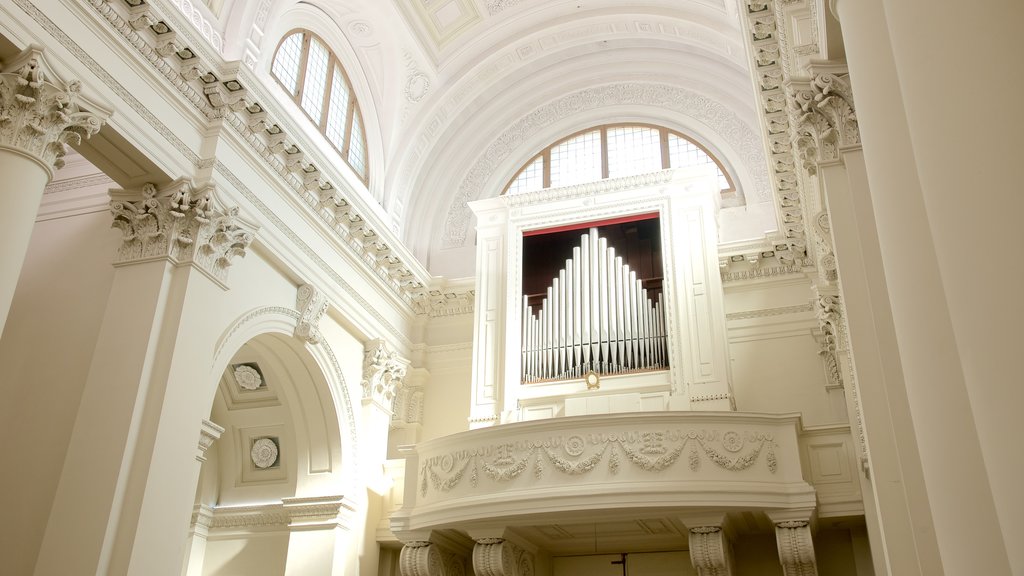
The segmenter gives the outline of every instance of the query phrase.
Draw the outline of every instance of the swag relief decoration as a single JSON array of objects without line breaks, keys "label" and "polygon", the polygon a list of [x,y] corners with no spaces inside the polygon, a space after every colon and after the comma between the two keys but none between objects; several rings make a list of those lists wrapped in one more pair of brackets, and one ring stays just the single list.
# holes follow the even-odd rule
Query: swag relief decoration
[{"label": "swag relief decoration", "polygon": [[672,467],[685,453],[687,465],[692,472],[698,472],[706,461],[722,469],[737,472],[749,469],[762,460],[768,471],[774,474],[779,466],[775,452],[777,445],[772,433],[747,431],[681,430],[605,433],[592,433],[504,443],[471,450],[461,450],[428,458],[421,463],[419,486],[421,495],[426,496],[430,490],[448,492],[461,484],[465,478],[475,488],[482,475],[496,482],[511,481],[530,471],[539,480],[551,469],[566,475],[585,475],[603,466],[611,474],[617,474],[624,465],[632,465],[649,472],[660,472]]}]

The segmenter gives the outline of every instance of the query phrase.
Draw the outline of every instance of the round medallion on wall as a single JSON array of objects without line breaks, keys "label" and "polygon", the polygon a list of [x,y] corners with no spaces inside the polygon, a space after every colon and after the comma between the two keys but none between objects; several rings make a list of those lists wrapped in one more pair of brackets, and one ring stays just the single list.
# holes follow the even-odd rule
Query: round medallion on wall
[{"label": "round medallion on wall", "polygon": [[577,435],[573,435],[567,439],[564,445],[564,449],[567,454],[574,457],[578,456],[584,452],[585,442],[583,438]]},{"label": "round medallion on wall", "polygon": [[278,461],[279,452],[277,444],[270,438],[261,438],[254,441],[252,447],[250,454],[253,464],[260,469],[266,469],[274,465]]},{"label": "round medallion on wall", "polygon": [[242,389],[251,391],[256,390],[262,385],[263,381],[259,372],[251,366],[245,365],[240,365],[235,367],[234,372],[235,379]]},{"label": "round medallion on wall", "polygon": [[722,442],[724,449],[730,452],[737,452],[743,448],[744,442],[741,434],[734,431],[728,431],[723,436]]}]

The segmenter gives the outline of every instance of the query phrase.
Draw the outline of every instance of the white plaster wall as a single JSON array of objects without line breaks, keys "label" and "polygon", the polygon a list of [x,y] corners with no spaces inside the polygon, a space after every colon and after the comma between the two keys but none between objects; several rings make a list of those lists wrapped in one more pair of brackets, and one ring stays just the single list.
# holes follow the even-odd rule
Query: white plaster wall
[{"label": "white plaster wall", "polygon": [[[687,551],[632,553],[627,556],[627,568],[630,574],[641,574],[645,576],[688,576],[696,574]],[[618,561],[622,558],[616,554],[603,554],[605,555],[565,556],[552,558],[553,576],[578,576],[584,574],[591,576],[620,576],[624,573],[621,564],[610,564],[614,561]]]},{"label": "white plaster wall", "polygon": [[233,538],[211,538],[207,543],[203,574],[205,576],[233,576],[243,574],[247,576],[279,576],[284,573],[289,537],[287,532],[277,533],[254,534]]},{"label": "white plaster wall", "polygon": [[121,233],[110,230],[110,216],[104,212],[37,222],[0,345],[0,429],[4,438],[16,439],[8,444],[6,461],[18,463],[18,473],[0,474],[0,494],[5,494],[7,520],[0,525],[0,555],[9,574],[29,574],[34,566],[61,471],[103,313],[113,276],[111,261]]}]

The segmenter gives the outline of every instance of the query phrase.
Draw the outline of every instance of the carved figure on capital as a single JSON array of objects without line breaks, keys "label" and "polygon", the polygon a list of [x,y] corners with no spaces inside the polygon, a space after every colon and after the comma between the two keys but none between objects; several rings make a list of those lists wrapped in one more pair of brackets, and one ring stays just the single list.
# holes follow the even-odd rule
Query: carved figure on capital
[{"label": "carved figure on capital", "polygon": [[362,388],[363,387],[363,400],[371,400],[389,412],[393,411],[395,398],[402,385],[410,362],[402,358],[395,352],[390,350],[383,339],[375,339],[366,344],[364,355]]},{"label": "carved figure on capital", "polygon": [[151,183],[146,184],[139,190],[112,190],[110,208],[114,218],[112,226],[122,230],[122,243],[115,258],[115,265],[166,258],[177,264],[193,263],[220,282],[226,281],[227,271],[236,257],[243,257],[254,238],[255,226],[242,220],[237,207],[227,209],[215,208],[214,187],[196,188],[188,180],[180,179],[160,188]]},{"label": "carved figure on capital", "polygon": [[81,83],[76,80],[65,82],[50,71],[40,48],[31,46],[0,68],[0,145],[17,149],[35,158],[49,169],[63,167],[66,144],[77,145],[99,131],[110,113],[87,101],[81,94]]}]

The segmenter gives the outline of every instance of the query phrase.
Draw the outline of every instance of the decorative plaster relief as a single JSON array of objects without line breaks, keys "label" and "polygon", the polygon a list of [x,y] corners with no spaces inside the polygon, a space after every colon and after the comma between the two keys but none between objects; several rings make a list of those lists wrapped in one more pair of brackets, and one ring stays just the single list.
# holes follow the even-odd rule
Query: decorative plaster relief
[{"label": "decorative plaster relief", "polygon": [[254,441],[250,450],[250,457],[252,462],[256,467],[261,470],[277,466],[279,461],[279,442],[278,438],[268,437],[259,438]]},{"label": "decorative plaster relief", "polygon": [[714,100],[679,87],[660,84],[630,83],[593,87],[570,94],[542,106],[517,121],[493,141],[478,158],[461,183],[447,213],[442,239],[442,248],[456,248],[465,245],[472,214],[467,202],[490,195],[483,188],[498,166],[527,139],[558,120],[585,111],[604,107],[628,104],[654,106],[671,110],[698,120],[727,141],[753,175],[755,187],[752,195],[762,201],[769,199],[770,190],[762,144],[754,131],[731,110]]},{"label": "decorative plaster relief", "polygon": [[721,526],[715,525],[693,527],[689,529],[689,548],[691,561],[699,576],[732,576],[731,563],[729,559],[729,545],[725,537],[725,533]]},{"label": "decorative plaster relief", "polygon": [[853,103],[853,95],[847,75],[840,76],[830,73],[819,73],[808,81],[790,80],[787,85],[787,94],[790,105],[789,115],[792,141],[805,168],[811,175],[816,174],[818,163],[839,160],[839,152],[842,147],[860,144],[859,127]]},{"label": "decorative plaster relief", "polygon": [[140,191],[112,190],[110,208],[114,217],[113,226],[122,230],[122,241],[115,259],[115,266],[166,257],[174,263],[192,263],[221,283],[225,282],[229,268],[236,257],[243,257],[254,238],[255,226],[240,219],[238,207],[223,209],[216,207],[213,185],[199,188],[180,178],[159,190],[152,184],[146,184]]},{"label": "decorative plaster relief", "polygon": [[414,541],[405,543],[400,553],[399,560],[400,571],[402,576],[465,576],[466,572],[465,562],[461,557],[443,550],[435,544],[427,541]]},{"label": "decorative plaster relief", "polygon": [[808,521],[800,520],[788,520],[776,523],[776,536],[780,562],[785,576],[817,576],[816,561],[811,533]]},{"label": "decorative plaster relief", "polygon": [[225,430],[224,428],[208,420],[203,419],[201,425],[198,446],[199,451],[195,456],[197,461],[202,462],[206,461],[205,454],[215,441],[222,435]]},{"label": "decorative plaster relief", "polygon": [[321,341],[322,337],[319,327],[319,323],[326,312],[329,304],[324,293],[308,283],[298,287],[296,307],[300,315],[294,334],[296,338],[315,345]]},{"label": "decorative plaster relief", "polygon": [[764,466],[773,475],[779,466],[775,451],[776,445],[773,434],[753,431],[677,430],[659,432],[643,431],[562,436],[494,445],[468,450],[462,450],[429,458],[422,462],[419,479],[421,495],[425,496],[430,489],[441,492],[447,492],[458,486],[467,475],[470,485],[477,486],[481,473],[497,483],[513,480],[529,470],[539,479],[547,474],[548,465],[559,473],[569,475],[583,475],[595,470],[603,461],[611,475],[619,472],[623,458],[633,465],[647,472],[661,472],[669,468],[686,452],[690,471],[698,472],[705,459],[722,469],[736,472],[748,469],[758,462],[761,454],[765,453]]},{"label": "decorative plaster relief", "polygon": [[46,167],[62,168],[67,144],[76,145],[98,132],[109,114],[81,97],[81,83],[77,80],[66,82],[55,75],[45,61],[42,49],[31,46],[6,64],[0,74],[0,145],[18,149],[35,158]]},{"label": "decorative plaster relief", "polygon": [[264,381],[260,372],[257,367],[245,364],[241,364],[234,367],[233,374],[235,380],[241,389],[248,391],[254,391],[265,385]]},{"label": "decorative plaster relief", "polygon": [[370,340],[366,345],[364,353],[362,388],[364,401],[372,401],[388,412],[392,413],[396,395],[401,387],[409,365],[409,361],[402,358],[395,352],[391,351],[383,339]]},{"label": "decorative plaster relief", "polygon": [[533,576],[535,563],[534,554],[523,549],[513,543],[501,538],[485,538],[477,540],[473,550],[473,568],[476,576]]}]

